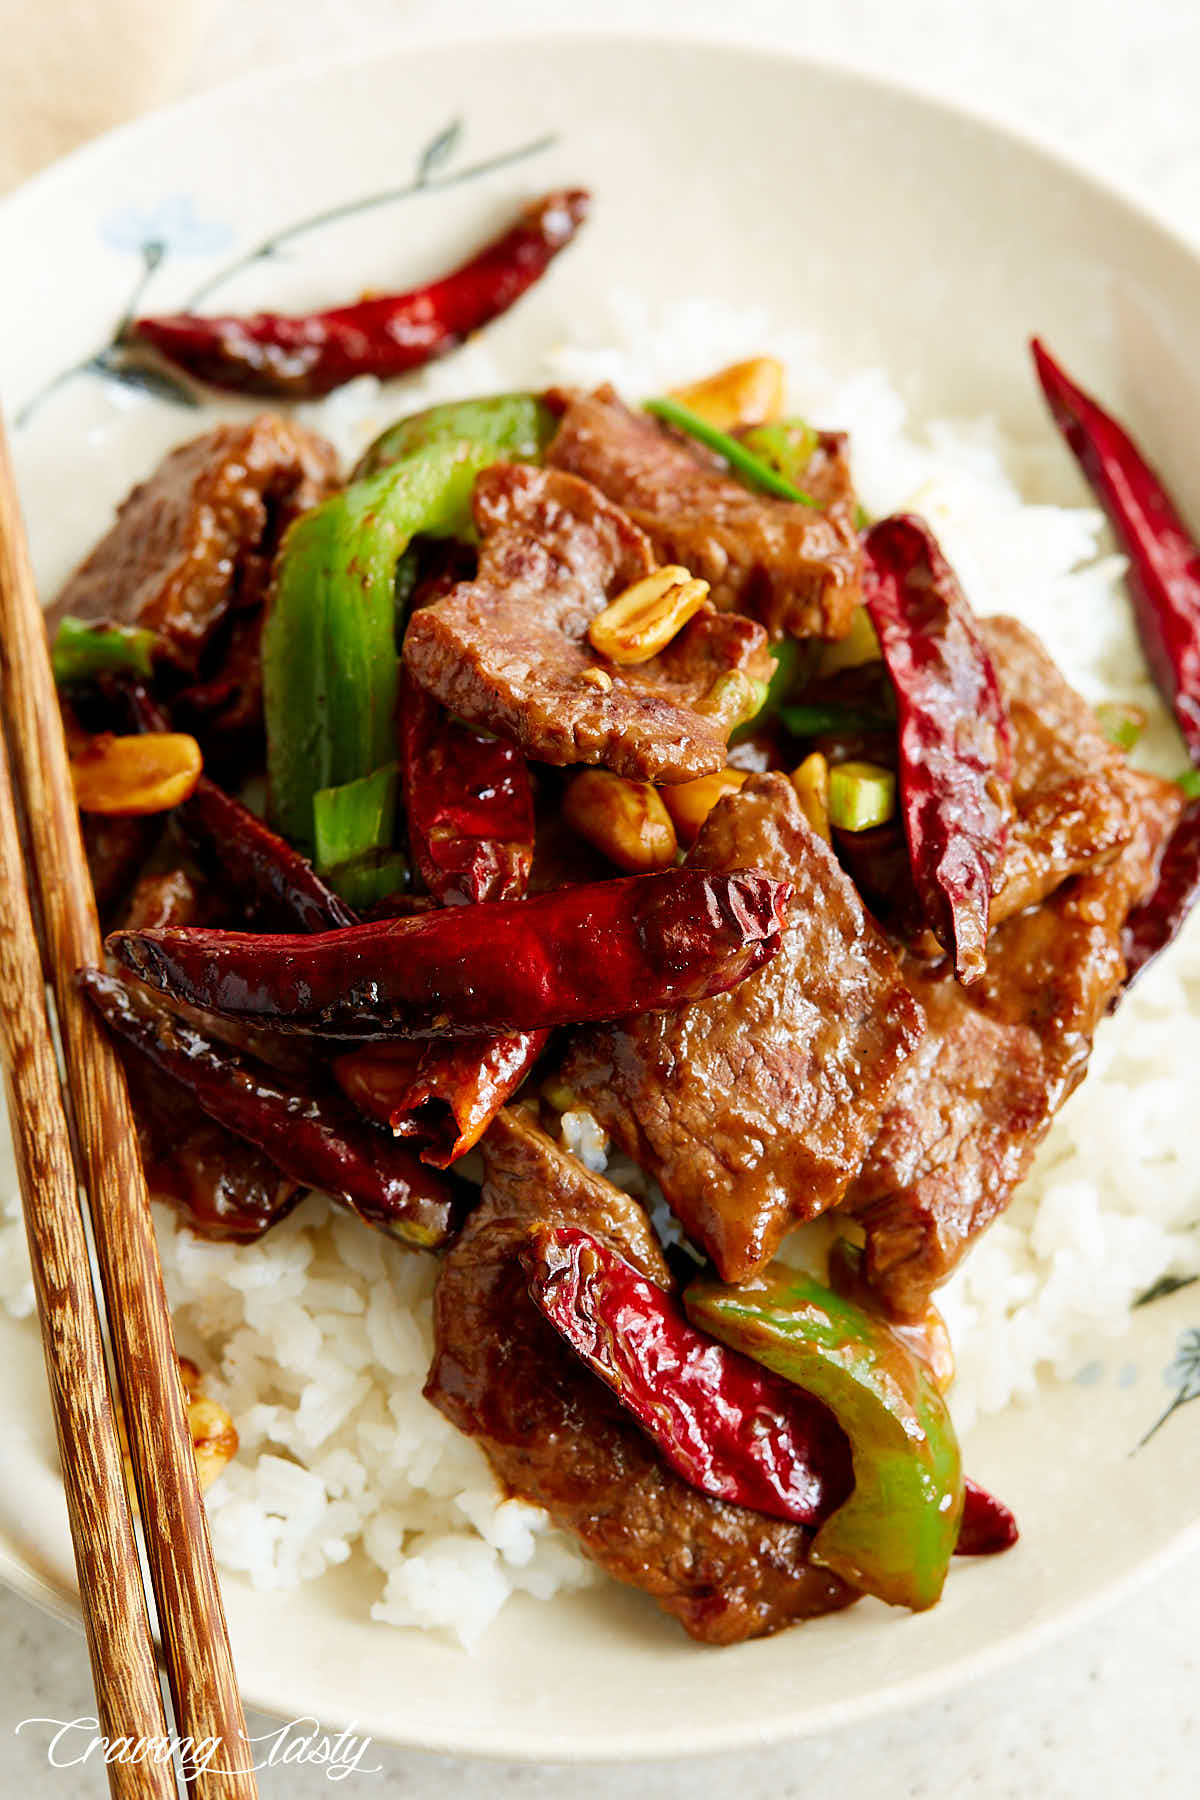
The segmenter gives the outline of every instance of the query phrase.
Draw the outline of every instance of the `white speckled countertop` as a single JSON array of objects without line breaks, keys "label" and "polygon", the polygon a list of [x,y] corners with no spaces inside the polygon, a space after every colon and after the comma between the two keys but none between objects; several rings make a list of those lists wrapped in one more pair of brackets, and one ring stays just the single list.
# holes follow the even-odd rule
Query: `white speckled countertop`
[{"label": "white speckled countertop", "polygon": [[[735,29],[745,41],[787,45],[887,74],[1030,129],[1123,186],[1200,244],[1200,112],[1194,74],[1200,63],[1200,7],[1190,0],[908,0],[717,0],[468,0],[214,0],[213,20],[182,86],[197,90],[263,66],[410,31],[424,35],[569,24],[681,29],[728,39]],[[1157,1800],[1190,1800],[1200,1787],[1200,1558],[1193,1555],[1158,1574],[1052,1646],[988,1682],[969,1685],[936,1705],[774,1749],[683,1764],[569,1770],[438,1759],[373,1746],[364,1761],[380,1772],[352,1774],[342,1792],[463,1800],[502,1794],[517,1800],[548,1800],[566,1790],[584,1800],[630,1793],[659,1800],[715,1800],[733,1788],[746,1800],[863,1800],[955,1796],[955,1800],[1002,1800],[1034,1793],[1047,1800],[1154,1794]],[[71,1720],[93,1708],[82,1636],[0,1590],[0,1794],[31,1800],[89,1800],[108,1791],[101,1768],[53,1770],[46,1761],[47,1727],[16,1725],[37,1716]],[[263,1799],[311,1800],[332,1791],[321,1767],[290,1767],[261,1775]]]}]

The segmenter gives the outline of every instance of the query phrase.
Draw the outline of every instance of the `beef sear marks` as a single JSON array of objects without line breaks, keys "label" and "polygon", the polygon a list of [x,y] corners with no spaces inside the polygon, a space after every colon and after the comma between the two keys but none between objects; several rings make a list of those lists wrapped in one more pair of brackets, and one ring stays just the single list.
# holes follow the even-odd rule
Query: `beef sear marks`
[{"label": "beef sear marks", "polygon": [[1181,805],[1178,789],[1154,777],[1125,773],[1136,806],[1134,837],[1111,863],[1063,882],[1048,899],[1001,924],[990,938],[986,973],[967,991],[958,986],[947,964],[931,968],[909,959],[904,974],[926,1014],[926,1037],[898,1078],[877,1135],[846,1198],[845,1206],[866,1227],[866,1278],[895,1318],[919,1318],[936,1286],[950,1274],[974,1238],[1006,1207],[1057,1111],[1085,1074],[1095,1028],[1125,978],[1121,939],[1125,917],[1153,882],[1157,861]]},{"label": "beef sear marks", "polygon": [[742,1281],[767,1262],[787,1229],[836,1205],[859,1167],[895,1078],[921,1039],[921,1009],[903,983],[895,956],[827,846],[808,826],[790,782],[778,773],[755,776],[709,814],[688,863],[711,871],[753,867],[794,884],[783,945],[771,962],[729,994],[667,1014],[631,1018],[579,1035],[563,1069],[563,1079],[627,1153],[655,1178],[690,1236],[708,1252],[725,1280]]},{"label": "beef sear marks", "polygon": [[590,622],[620,593],[659,565],[648,539],[621,510],[586,482],[554,470],[497,463],[477,478],[473,508],[480,539],[478,576],[415,612],[405,635],[403,659],[417,681],[458,717],[514,741],[528,757],[551,764],[600,763],[630,778],[673,782],[712,772],[724,765],[727,739],[744,708],[748,680],[767,680],[771,665],[763,629],[751,619],[701,610],[660,654],[638,665],[612,666],[592,650],[586,635]]}]

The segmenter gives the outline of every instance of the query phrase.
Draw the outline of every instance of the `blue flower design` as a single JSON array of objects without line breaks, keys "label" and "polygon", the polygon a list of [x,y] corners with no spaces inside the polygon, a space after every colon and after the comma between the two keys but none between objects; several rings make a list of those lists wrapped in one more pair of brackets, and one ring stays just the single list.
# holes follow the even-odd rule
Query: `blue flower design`
[{"label": "blue flower design", "polygon": [[1164,1384],[1175,1390],[1173,1399],[1135,1448],[1142,1448],[1180,1408],[1200,1399],[1200,1329],[1193,1328],[1180,1335],[1174,1359],[1164,1372]]},{"label": "blue flower design", "polygon": [[192,199],[187,194],[168,195],[149,207],[129,206],[106,219],[101,226],[101,236],[111,248],[145,254],[153,247],[159,260],[167,251],[183,255],[205,255],[221,250],[230,242],[233,234],[230,225],[198,218]]}]

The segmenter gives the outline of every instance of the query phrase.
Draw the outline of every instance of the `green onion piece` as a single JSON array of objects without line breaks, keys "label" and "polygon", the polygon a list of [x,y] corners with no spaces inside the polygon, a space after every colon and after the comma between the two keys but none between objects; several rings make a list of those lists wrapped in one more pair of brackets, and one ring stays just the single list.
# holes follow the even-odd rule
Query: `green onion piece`
[{"label": "green onion piece", "polygon": [[1118,748],[1125,752],[1131,751],[1141,737],[1146,725],[1146,715],[1142,709],[1131,704],[1116,702],[1104,702],[1097,705],[1094,710],[1105,736]]},{"label": "green onion piece", "polygon": [[645,411],[692,436],[723,457],[733,472],[749,483],[779,497],[813,507],[819,504],[815,499],[778,474],[771,464],[747,449],[742,442],[711,425],[688,407],[670,397],[644,402]]},{"label": "green onion piece", "polygon": [[867,762],[851,761],[831,767],[829,778],[829,816],[832,827],[851,832],[861,832],[885,823],[894,815],[896,800],[896,778],[891,770]]},{"label": "green onion piece", "polygon": [[1176,778],[1176,784],[1181,789],[1188,800],[1200,799],[1200,769],[1192,768],[1185,771]]},{"label": "green onion piece", "polygon": [[408,864],[403,855],[394,851],[377,851],[324,872],[324,879],[348,904],[358,910],[363,910],[405,888],[408,877]]},{"label": "green onion piece", "polygon": [[51,651],[53,674],[58,686],[63,687],[84,682],[108,672],[132,672],[148,678],[152,675],[153,653],[160,639],[152,629],[114,624],[96,624],[68,615],[61,620]]},{"label": "green onion piece", "polygon": [[316,869],[324,875],[377,851],[390,851],[393,843],[398,790],[398,764],[394,762],[347,784],[318,790],[313,798]]},{"label": "green onion piece", "polygon": [[731,734],[729,741],[731,745],[741,741],[779,712],[783,703],[809,665],[811,658],[811,644],[787,637],[770,647],[775,668],[768,682],[762,703],[752,716],[739,725]]},{"label": "green onion piece", "polygon": [[834,704],[798,704],[779,708],[779,718],[789,733],[799,738],[853,731],[888,730],[894,722],[885,714]]},{"label": "green onion piece", "polygon": [[770,466],[780,477],[798,488],[819,445],[819,433],[804,420],[792,418],[779,420],[753,427],[741,433],[738,441],[748,450]]}]

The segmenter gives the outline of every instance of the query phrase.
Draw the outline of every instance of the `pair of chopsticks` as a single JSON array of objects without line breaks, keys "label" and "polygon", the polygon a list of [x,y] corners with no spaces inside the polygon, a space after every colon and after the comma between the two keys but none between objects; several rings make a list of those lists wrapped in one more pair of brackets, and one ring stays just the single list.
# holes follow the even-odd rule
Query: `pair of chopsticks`
[{"label": "pair of chopsticks", "polygon": [[[50,663],[3,425],[0,421],[0,848],[0,1046],[102,1735],[111,1741],[184,1739],[183,1774],[192,1800],[254,1800],[257,1789],[200,1493],[164,1288],[124,1076],[113,1048],[74,981],[78,968],[101,961],[102,948]],[[174,1728],[168,1728],[109,1389],[103,1339],[80,1209],[80,1189],[88,1205],[174,1713]],[[179,1794],[173,1766],[144,1754],[109,1763],[110,1791],[121,1800],[158,1800]],[[46,984],[52,989],[66,1073],[65,1091],[60,1082],[47,1009]],[[186,1740],[202,1748],[189,1764]]]}]

